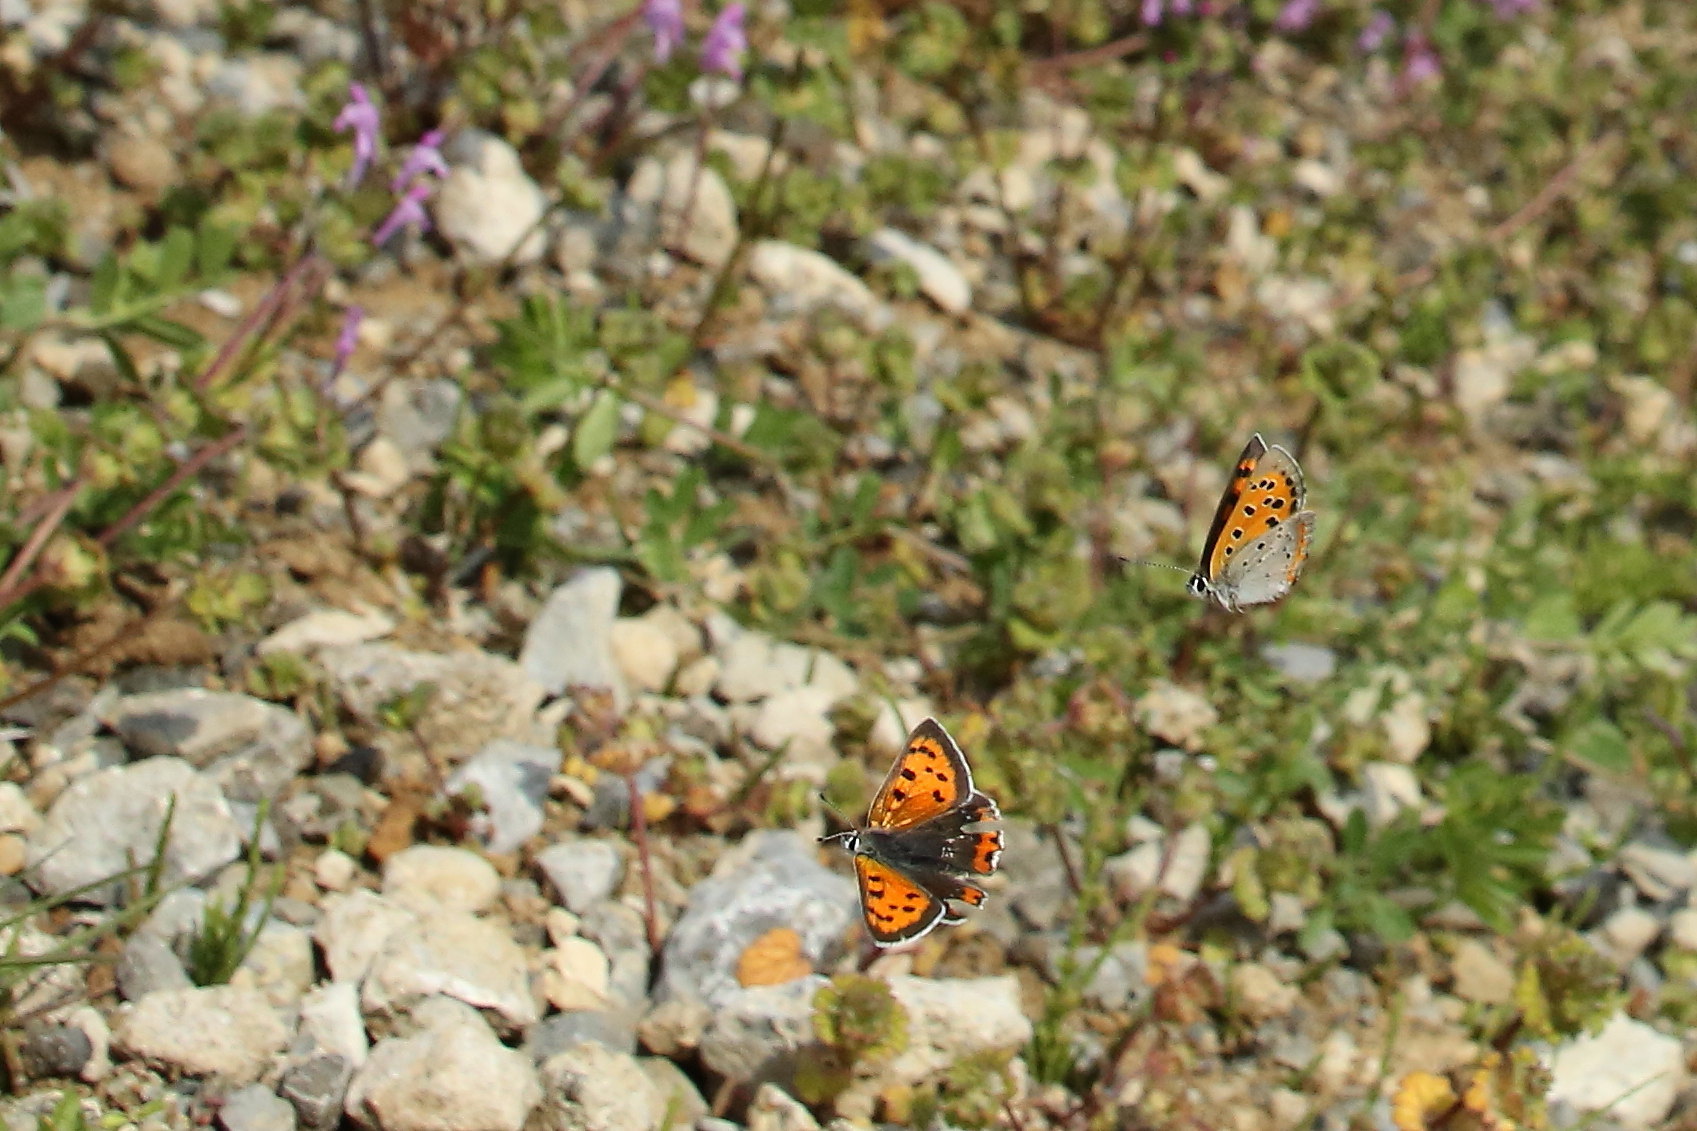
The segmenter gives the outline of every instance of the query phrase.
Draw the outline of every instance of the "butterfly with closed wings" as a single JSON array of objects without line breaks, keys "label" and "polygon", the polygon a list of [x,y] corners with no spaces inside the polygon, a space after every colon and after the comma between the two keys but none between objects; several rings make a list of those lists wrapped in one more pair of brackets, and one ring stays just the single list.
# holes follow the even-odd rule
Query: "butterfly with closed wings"
[{"label": "butterfly with closed wings", "polygon": [[[1314,512],[1305,509],[1306,491],[1302,471],[1291,453],[1279,445],[1267,445],[1258,433],[1245,445],[1218,505],[1197,566],[1185,588],[1190,595],[1232,612],[1279,601],[1291,591],[1307,560],[1315,522]],[[1161,563],[1135,562],[1162,568],[1181,569]]]}]

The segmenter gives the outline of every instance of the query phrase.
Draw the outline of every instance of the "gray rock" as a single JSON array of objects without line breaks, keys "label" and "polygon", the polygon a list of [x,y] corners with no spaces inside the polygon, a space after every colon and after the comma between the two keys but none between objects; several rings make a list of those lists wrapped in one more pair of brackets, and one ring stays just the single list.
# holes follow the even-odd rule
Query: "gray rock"
[{"label": "gray rock", "polygon": [[669,1121],[660,1125],[661,1131],[691,1131],[697,1120],[710,1114],[709,1106],[692,1079],[670,1060],[659,1057],[638,1057],[637,1062],[661,1095]]},{"label": "gray rock", "polygon": [[346,1100],[346,1113],[361,1123],[388,1131],[440,1131],[444,1128],[476,1129],[480,1131],[520,1131],[541,1095],[536,1069],[522,1052],[505,1047],[475,1009],[443,997],[422,1003],[412,1016],[421,1030],[412,1036],[388,1038],[378,1043],[351,1083]]},{"label": "gray rock", "polygon": [[593,906],[583,914],[578,930],[580,935],[596,943],[609,960],[609,988],[616,1001],[634,1007],[646,1007],[650,975],[650,951],[644,917],[634,909],[612,900],[605,900]]},{"label": "gray rock", "polygon": [[729,190],[715,169],[698,164],[694,152],[682,150],[667,160],[647,156],[639,160],[624,190],[613,202],[615,222],[614,256],[657,245],[712,268],[724,265],[738,239],[737,208]]},{"label": "gray rock", "polygon": [[292,56],[277,52],[254,52],[245,57],[223,59],[205,82],[206,93],[212,98],[230,105],[246,118],[253,118],[277,110],[297,110],[304,107],[305,99],[302,87],[300,62]]},{"label": "gray rock", "polygon": [[219,1110],[219,1124],[227,1131],[296,1131],[296,1111],[289,1103],[267,1088],[255,1083],[227,1095]]},{"label": "gray rock", "polygon": [[231,978],[231,984],[249,986],[260,989],[278,1009],[293,1009],[302,996],[313,984],[316,974],[314,953],[310,933],[302,928],[273,918],[261,925],[252,947]]},{"label": "gray rock", "polygon": [[418,470],[426,470],[434,463],[430,453],[451,435],[462,408],[465,393],[459,383],[447,378],[399,379],[385,383],[379,401],[377,424],[380,433],[390,438],[404,453],[410,466]]},{"label": "gray rock", "polygon": [[298,1124],[307,1131],[329,1131],[340,1123],[354,1067],[345,1057],[332,1053],[321,1053],[297,1062],[284,1071],[278,1083],[278,1095],[293,1107]]},{"label": "gray rock", "polygon": [[894,321],[894,315],[859,278],[820,252],[776,240],[761,240],[755,244],[749,258],[749,276],[771,296],[771,315],[780,317],[809,314],[823,307],[837,308],[858,322],[863,328],[877,333]]},{"label": "gray rock", "polygon": [[750,1104],[746,1117],[748,1131],[818,1131],[820,1126],[806,1106],[770,1082],[761,1084]]},{"label": "gray rock", "polygon": [[306,992],[299,1002],[299,1028],[292,1052],[294,1056],[312,1059],[333,1057],[346,1063],[350,1072],[364,1063],[370,1049],[363,1019],[359,1009],[359,989],[354,983],[333,981],[321,984]]},{"label": "gray rock", "polygon": [[1697,865],[1689,853],[1635,841],[1623,847],[1617,855],[1619,866],[1638,890],[1648,898],[1661,903],[1697,886]]},{"label": "gray rock", "polygon": [[49,1077],[77,1077],[94,1052],[90,1037],[80,1028],[72,1025],[50,1024],[31,1024],[25,1028],[16,1052],[27,1077],[33,1080]]},{"label": "gray rock", "polygon": [[322,648],[351,646],[383,638],[394,630],[395,622],[390,616],[374,610],[356,613],[340,609],[323,609],[308,613],[282,626],[259,643],[255,649],[260,655],[310,653]]},{"label": "gray rock", "polygon": [[687,908],[672,929],[665,946],[660,995],[696,997],[713,1004],[724,995],[740,989],[735,974],[736,960],[755,938],[779,926],[792,928],[801,936],[803,952],[817,970],[830,964],[856,914],[858,898],[850,879],[821,867],[814,842],[788,830],[754,832],[720,860],[711,877],[692,890]]},{"label": "gray rock", "polygon": [[524,741],[536,738],[535,715],[545,691],[520,666],[503,657],[477,652],[430,653],[409,651],[383,642],[320,650],[317,661],[345,706],[360,721],[381,725],[384,710],[389,703],[423,686],[430,690],[416,723],[422,741],[439,757],[457,760],[495,738],[508,737]]},{"label": "gray rock", "polygon": [[538,1065],[557,1054],[584,1042],[594,1042],[614,1051],[629,1054],[636,1051],[636,1027],[628,1011],[612,1010],[586,1010],[549,1015],[528,1031],[524,1046]]},{"label": "gray rock", "polygon": [[1582,1113],[1598,1112],[1626,1129],[1662,1126],[1689,1074],[1680,1040],[1619,1013],[1597,1033],[1581,1036],[1556,1049],[1550,1061],[1551,1082],[1547,1097],[1552,1106],[1562,1104]]},{"label": "gray rock", "polygon": [[114,1031],[115,1046],[130,1056],[189,1075],[219,1075],[237,1083],[253,1082],[269,1069],[290,1038],[290,1030],[261,991],[229,985],[158,991],[135,1003],[119,1016]]},{"label": "gray rock", "polygon": [[450,777],[445,790],[450,797],[474,789],[482,807],[472,824],[490,853],[504,855],[514,852],[543,829],[545,804],[551,777],[559,768],[561,756],[558,748],[499,739],[488,744]]},{"label": "gray rock", "polygon": [[1457,945],[1451,961],[1454,994],[1465,1001],[1493,1005],[1504,1005],[1512,1000],[1515,977],[1513,969],[1486,944],[1476,939],[1463,939]]},{"label": "gray rock", "polygon": [[664,1095],[634,1058],[588,1041],[557,1054],[540,1067],[544,1095],[532,1123],[532,1131],[651,1131],[659,1126],[666,1107]]},{"label": "gray rock", "polygon": [[[217,784],[185,761],[174,758],[153,758],[135,764],[97,771],[72,782],[55,800],[41,828],[28,840],[32,883],[45,893],[56,894],[91,885],[151,858],[167,811],[175,801],[171,835],[164,854],[163,882],[168,885],[201,879],[237,858],[243,834]],[[118,896],[117,888],[111,885],[83,893],[84,902],[108,903]]]},{"label": "gray rock", "polygon": [[536,854],[536,862],[566,908],[581,916],[591,907],[612,895],[622,878],[624,866],[621,853],[611,841],[582,838],[555,843]]},{"label": "gray rock", "polygon": [[733,703],[756,702],[786,691],[813,686],[825,693],[833,704],[855,693],[860,685],[852,670],[838,658],[824,651],[777,640],[767,634],[751,631],[733,633],[716,652],[721,667],[714,688],[721,698]]},{"label": "gray rock", "polygon": [[970,309],[972,298],[971,286],[964,274],[950,259],[935,248],[896,229],[886,227],[874,232],[866,242],[868,256],[874,263],[893,261],[904,264],[915,273],[920,291],[946,313],[958,315]]},{"label": "gray rock", "polygon": [[1018,978],[1010,974],[992,977],[959,979],[936,979],[901,976],[889,979],[892,993],[909,1015],[909,1048],[888,1067],[889,1079],[916,1085],[939,1074],[952,1064],[975,1055],[1019,1050],[1031,1039],[1032,1027],[1022,1008]]},{"label": "gray rock", "polygon": [[1265,644],[1261,650],[1262,659],[1282,675],[1296,683],[1318,683],[1330,678],[1336,672],[1337,656],[1330,648],[1296,642]]},{"label": "gray rock", "polygon": [[438,845],[413,845],[391,856],[384,862],[383,895],[397,904],[413,910],[428,913],[439,909],[475,913],[487,910],[499,898],[501,881],[499,873],[485,858],[467,849]]},{"label": "gray rock", "polygon": [[442,149],[451,167],[430,206],[437,227],[459,255],[473,263],[495,264],[507,261],[520,265],[538,262],[545,250],[545,236],[539,223],[547,207],[546,195],[525,171],[516,150],[502,138],[480,130],[468,129],[458,131]]},{"label": "gray rock", "polygon": [[712,1018],[700,1040],[700,1059],[707,1068],[729,1079],[743,1080],[766,1078],[788,1079],[798,1054],[818,1039],[813,1026],[813,997],[828,979],[816,973],[778,986],[740,987],[719,991],[714,1000]]},{"label": "gray rock", "polygon": [[443,995],[498,1014],[510,1025],[521,1028],[537,1021],[541,1013],[530,983],[527,955],[504,926],[459,912],[441,911],[417,918],[388,937],[362,986],[362,1006],[364,1013],[392,1016],[433,995]]},{"label": "gray rock", "polygon": [[572,579],[555,589],[527,630],[517,663],[550,695],[559,695],[573,686],[611,689],[617,707],[628,703],[628,689],[613,655],[610,637],[623,586],[617,571],[610,568],[581,569]]},{"label": "gray rock", "polygon": [[412,927],[418,916],[403,905],[370,891],[360,890],[344,896],[330,896],[324,900],[324,913],[315,929],[315,938],[324,953],[326,964],[334,981],[358,984],[363,981],[392,936]]},{"label": "gray rock", "polygon": [[156,991],[189,988],[192,983],[170,942],[153,932],[138,932],[126,941],[115,970],[118,987],[125,1000],[135,1002]]}]

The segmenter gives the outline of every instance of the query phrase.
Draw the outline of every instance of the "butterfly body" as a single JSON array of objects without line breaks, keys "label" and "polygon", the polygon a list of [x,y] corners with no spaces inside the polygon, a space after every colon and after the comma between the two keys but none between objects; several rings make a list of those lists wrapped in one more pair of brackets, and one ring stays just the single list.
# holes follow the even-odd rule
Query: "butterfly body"
[{"label": "butterfly body", "polygon": [[1306,491],[1301,469],[1292,455],[1279,445],[1268,446],[1258,433],[1245,446],[1219,504],[1198,565],[1186,588],[1191,595],[1233,612],[1278,601],[1290,592],[1306,563],[1314,528],[1315,514],[1305,509]]},{"label": "butterfly body", "polygon": [[1003,840],[1000,830],[978,827],[1000,819],[996,802],[976,790],[964,754],[942,726],[931,718],[916,726],[900,756],[872,800],[866,825],[820,839],[837,844],[853,856],[865,923],[874,942],[883,947],[916,940],[940,924],[964,921],[956,905],[981,906],[987,893],[970,879],[993,874],[999,862]]}]

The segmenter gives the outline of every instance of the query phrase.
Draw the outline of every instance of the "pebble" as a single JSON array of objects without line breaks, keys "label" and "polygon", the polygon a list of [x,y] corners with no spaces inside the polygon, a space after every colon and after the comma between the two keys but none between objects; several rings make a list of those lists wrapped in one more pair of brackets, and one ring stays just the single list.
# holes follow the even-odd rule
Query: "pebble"
[{"label": "pebble", "polygon": [[1463,939],[1457,945],[1451,960],[1451,971],[1454,994],[1466,1001],[1490,1005],[1505,1004],[1512,1000],[1515,982],[1514,970],[1483,942],[1475,939]]},{"label": "pebble", "polygon": [[628,701],[628,688],[613,655],[611,633],[624,583],[616,570],[609,568],[581,569],[572,579],[555,589],[527,629],[517,662],[549,695],[558,695],[576,686],[610,689],[620,710]]},{"label": "pebble", "polygon": [[524,1053],[505,1047],[475,1009],[445,998],[432,998],[413,1011],[412,1019],[420,1030],[412,1035],[388,1037],[375,1045],[366,1064],[353,1076],[346,1098],[346,1112],[359,1123],[386,1131],[443,1131],[444,1127],[483,1131],[520,1131],[543,1094],[537,1071]]},{"label": "pebble", "polygon": [[292,1106],[299,1126],[307,1131],[331,1131],[340,1124],[354,1068],[345,1058],[334,1054],[316,1054],[292,1064],[281,1074],[278,1085],[278,1095]]},{"label": "pebble", "polygon": [[757,1090],[747,1112],[747,1131],[819,1131],[820,1126],[806,1106],[772,1083],[763,1083]]},{"label": "pebble", "polygon": [[471,824],[487,851],[498,856],[513,853],[542,831],[550,779],[559,768],[561,757],[558,747],[498,739],[488,744],[450,776],[444,792],[449,797],[473,791],[481,805]]},{"label": "pebble", "polygon": [[628,686],[638,692],[660,693],[665,690],[678,668],[679,650],[674,639],[660,623],[645,618],[621,618],[614,621],[609,632],[609,642],[614,661]]},{"label": "pebble", "polygon": [[882,228],[873,233],[866,241],[868,256],[874,263],[891,261],[900,262],[912,270],[917,278],[919,290],[947,314],[962,315],[971,307],[972,297],[971,285],[960,269],[946,256],[935,248],[893,228]]},{"label": "pebble", "polygon": [[500,875],[486,859],[469,850],[440,845],[414,845],[389,857],[383,869],[383,895],[398,905],[426,914],[440,910],[475,913],[491,908],[500,893]]},{"label": "pebble", "polygon": [[1336,653],[1331,649],[1321,646],[1292,642],[1288,643],[1268,643],[1261,648],[1262,659],[1288,679],[1298,683],[1311,684],[1323,682],[1335,674],[1338,662]]},{"label": "pebble", "polygon": [[858,321],[863,329],[876,332],[892,323],[895,317],[862,280],[820,252],[788,243],[769,239],[756,242],[748,259],[749,276],[769,294],[773,317],[783,318],[807,315],[823,307],[836,308]]},{"label": "pebble", "polygon": [[1198,693],[1165,681],[1157,681],[1134,703],[1134,715],[1148,733],[1164,741],[1194,752],[1202,749],[1202,733],[1217,723],[1218,713],[1208,700]]},{"label": "pebble", "polygon": [[1697,864],[1689,853],[1633,841],[1622,847],[1616,857],[1621,869],[1644,896],[1658,902],[1665,902],[1697,887]]},{"label": "pebble", "polygon": [[735,1080],[759,1079],[793,1066],[795,1055],[816,1039],[813,1023],[813,997],[828,979],[816,974],[774,986],[736,987],[718,992],[713,999],[711,1018],[699,1041],[700,1062],[716,1074]]},{"label": "pebble", "polygon": [[622,195],[614,200],[614,217],[620,228],[614,253],[661,245],[713,270],[723,266],[735,247],[739,236],[736,206],[730,190],[715,169],[698,163],[693,151],[681,151],[667,159],[649,156],[639,159]]},{"label": "pebble", "polygon": [[613,842],[599,839],[575,838],[553,844],[536,854],[536,863],[566,909],[578,915],[611,896],[618,886],[624,871],[623,857]]},{"label": "pebble", "polygon": [[1363,808],[1370,824],[1375,827],[1387,825],[1405,810],[1418,810],[1424,801],[1418,777],[1408,765],[1392,762],[1375,761],[1363,764],[1360,768]]},{"label": "pebble", "polygon": [[1260,963],[1245,962],[1234,965],[1229,976],[1232,1004],[1252,1022],[1259,1023],[1288,1014],[1295,1007],[1300,996],[1297,986]]},{"label": "pebble", "polygon": [[1619,965],[1623,967],[1646,952],[1660,934],[1662,927],[1661,919],[1647,909],[1627,905],[1609,915],[1594,934],[1597,944]]},{"label": "pebble", "polygon": [[578,1010],[550,1015],[527,1031],[525,1046],[535,1062],[540,1064],[559,1052],[586,1041],[592,1041],[620,1053],[635,1053],[638,1037],[627,1010]]},{"label": "pebble", "polygon": [[429,205],[435,224],[459,255],[475,264],[513,263],[523,265],[540,261],[547,247],[540,221],[548,205],[545,193],[525,171],[517,151],[501,137],[477,129],[461,129],[441,149],[451,168]]},{"label": "pebble", "polygon": [[304,993],[312,987],[316,974],[314,953],[310,933],[297,926],[273,919],[261,926],[250,950],[230,979],[230,984],[252,987],[261,991],[274,1006],[281,1010],[293,1010]]},{"label": "pebble", "polygon": [[542,988],[551,1005],[561,1012],[605,1010],[609,1003],[610,965],[606,956],[596,944],[584,938],[561,939],[557,946],[543,955]]},{"label": "pebble", "polygon": [[202,770],[233,800],[254,801],[272,797],[312,761],[312,741],[307,725],[296,713],[244,694],[188,688],[120,697],[101,712],[101,721],[117,732],[127,745],[144,757],[178,757]]},{"label": "pebble", "polygon": [[395,623],[389,616],[374,610],[355,612],[338,609],[326,609],[308,613],[284,625],[259,642],[255,650],[262,655],[298,653],[310,653],[322,648],[352,645],[380,639],[394,631]]},{"label": "pebble", "polygon": [[416,920],[416,914],[399,903],[367,890],[357,890],[348,895],[331,895],[323,901],[322,914],[315,928],[315,938],[323,952],[327,968],[335,981],[358,984],[364,981],[374,961],[391,936],[411,926]]},{"label": "pebble", "polygon": [[93,1044],[84,1030],[74,1025],[33,1023],[25,1026],[16,1048],[16,1054],[27,1078],[34,1079],[53,1077],[76,1078],[93,1055]]},{"label": "pebble", "polygon": [[647,1075],[661,1096],[668,1121],[660,1125],[663,1131],[693,1131],[698,1120],[710,1115],[710,1108],[694,1081],[672,1061],[657,1057],[639,1057],[636,1062]]},{"label": "pebble", "polygon": [[1582,1035],[1557,1048],[1549,1061],[1551,1081],[1546,1100],[1553,1105],[1565,1104],[1582,1113],[1601,1113],[1618,1126],[1629,1128],[1661,1127],[1689,1076],[1681,1041],[1658,1031],[1648,1024],[1617,1013],[1595,1034]]},{"label": "pebble", "polygon": [[666,1110],[666,1097],[634,1057],[585,1041],[551,1057],[539,1067],[543,1094],[536,1120],[541,1127],[564,1129],[581,1128],[590,1131],[655,1131]]},{"label": "pebble", "polygon": [[369,1043],[360,1009],[358,985],[350,982],[331,981],[314,986],[300,997],[297,1048],[306,1050],[310,1056],[337,1056],[351,1069],[363,1065],[369,1052]]},{"label": "pebble", "polygon": [[786,691],[809,687],[822,691],[835,703],[857,693],[859,680],[843,661],[827,652],[777,640],[763,633],[744,630],[718,649],[716,657],[720,666],[714,689],[719,697],[733,704],[756,702]]},{"label": "pebble", "polygon": [[359,863],[349,855],[337,849],[331,848],[323,851],[314,859],[313,870],[314,882],[324,890],[335,892],[346,891],[359,873]]},{"label": "pebble", "polygon": [[788,830],[754,832],[721,858],[710,877],[692,888],[687,906],[667,937],[659,993],[661,997],[694,997],[712,1004],[740,989],[735,974],[737,960],[752,941],[776,926],[792,927],[802,939],[802,953],[815,969],[824,968],[840,947],[858,911],[858,898],[851,880],[820,865],[814,842]]},{"label": "pebble", "polygon": [[295,1109],[285,1100],[269,1089],[257,1084],[253,1084],[226,1095],[219,1109],[218,1120],[225,1131],[295,1131],[297,1124]]},{"label": "pebble", "polygon": [[422,687],[430,689],[415,722],[420,741],[438,757],[456,761],[495,738],[508,737],[523,741],[534,738],[534,719],[545,693],[541,685],[515,662],[490,653],[457,651],[440,654],[407,650],[385,642],[321,649],[316,661],[343,704],[357,720],[381,728],[388,705]]},{"label": "pebble", "polygon": [[507,1024],[521,1028],[540,1019],[540,1009],[531,987],[527,955],[504,926],[460,912],[439,910],[420,916],[391,934],[373,961],[362,986],[362,1009],[366,1014],[392,1015],[409,1009],[420,999],[442,994],[500,1015]]},{"label": "pebble", "polygon": [[[41,827],[29,838],[31,883],[46,893],[60,893],[92,886],[152,856],[167,809],[173,812],[171,834],[164,853],[163,882],[168,885],[204,878],[237,858],[243,833],[222,793],[211,778],[179,758],[161,757],[93,772],[71,783],[52,804]],[[114,886],[84,891],[81,900],[106,904],[118,896]]]},{"label": "pebble", "polygon": [[273,1059],[286,1045],[292,1034],[264,994],[255,989],[228,985],[157,990],[119,1012],[113,1034],[116,1048],[128,1055],[189,1075],[219,1075],[239,1084],[255,1081],[270,1068]]}]

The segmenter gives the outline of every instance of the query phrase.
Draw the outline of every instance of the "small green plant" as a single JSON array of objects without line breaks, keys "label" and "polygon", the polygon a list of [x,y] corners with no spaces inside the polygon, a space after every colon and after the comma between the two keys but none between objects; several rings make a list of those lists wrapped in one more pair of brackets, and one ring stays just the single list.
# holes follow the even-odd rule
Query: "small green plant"
[{"label": "small green plant", "polygon": [[797,1092],[804,1101],[817,1105],[827,1104],[848,1087],[859,1072],[871,1069],[907,1048],[908,1015],[884,982],[861,975],[841,975],[819,989],[813,1003],[814,1032],[822,1047],[817,1054],[804,1057],[795,1075]]},{"label": "small green plant", "polygon": [[[201,924],[189,942],[185,965],[190,978],[198,987],[226,984],[253,948],[281,887],[283,876],[280,868],[265,869],[261,861],[260,834],[270,806],[262,801],[256,816],[245,861],[246,874],[234,902],[227,906],[215,898],[207,899]],[[257,905],[259,909],[250,926],[250,912]]]}]

